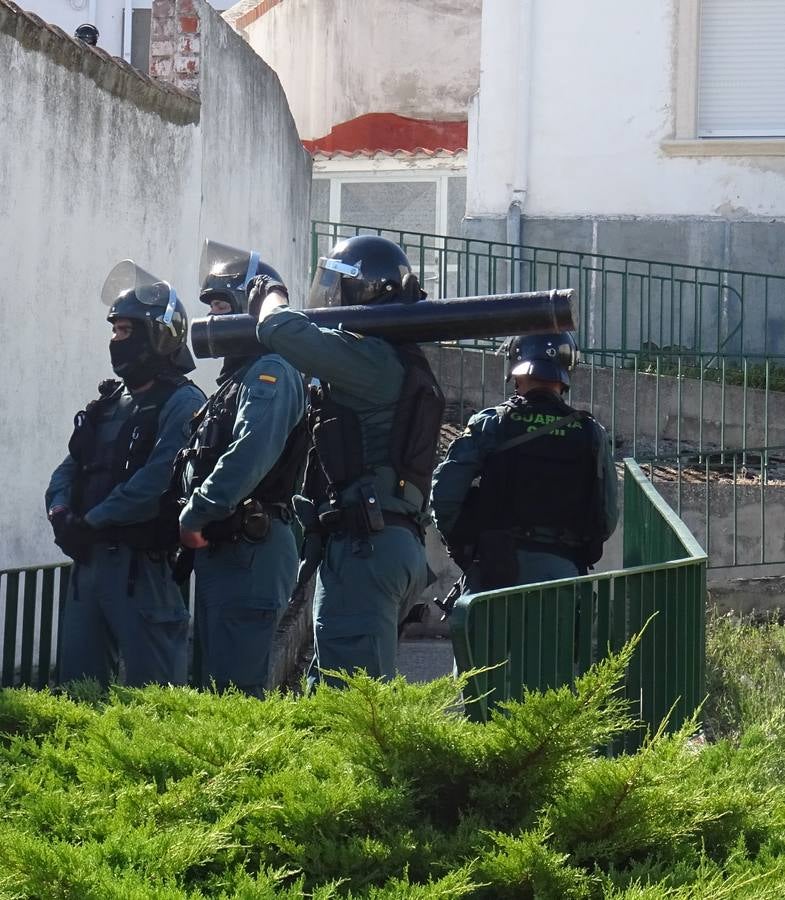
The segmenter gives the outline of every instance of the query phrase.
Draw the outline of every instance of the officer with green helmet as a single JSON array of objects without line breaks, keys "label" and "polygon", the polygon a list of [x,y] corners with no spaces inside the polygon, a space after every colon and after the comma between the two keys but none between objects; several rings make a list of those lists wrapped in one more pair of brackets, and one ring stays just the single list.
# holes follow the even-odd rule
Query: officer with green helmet
[{"label": "officer with green helmet", "polygon": [[99,396],[77,414],[66,458],[53,473],[44,499],[57,546],[75,561],[59,625],[58,669],[60,682],[92,677],[105,687],[118,676],[119,657],[123,658],[127,684],[139,686],[151,682],[184,684],[187,676],[187,635],[189,614],[168,569],[167,554],[177,545],[177,517],[160,499],[169,482],[173,460],[189,432],[189,422],[205,397],[184,375],[195,368],[187,343],[187,316],[171,285],[126,260],[114,268],[104,284],[102,299],[110,308],[107,319],[113,327],[109,348],[113,370],[121,381],[109,380],[99,384]]},{"label": "officer with green helmet", "polygon": [[466,589],[473,592],[514,585],[574,577],[584,573],[601,557],[603,544],[615,530],[618,518],[616,473],[606,432],[592,416],[569,406],[564,399],[579,355],[572,334],[567,332],[547,335],[521,335],[508,344],[509,375],[515,384],[515,395],[498,407],[486,409],[471,417],[463,434],[454,441],[434,474],[431,500],[436,523],[455,561],[466,573]]},{"label": "officer with green helmet", "polygon": [[[286,306],[287,298],[273,279],[257,278],[251,296],[263,299],[257,332],[259,342],[320,382],[310,390],[308,424],[312,438],[303,496],[295,499],[305,530],[306,566],[320,561],[314,599],[314,658],[308,675],[311,685],[324,679],[323,670],[365,670],[374,677],[391,677],[395,672],[398,624],[426,586],[428,573],[424,545],[424,525],[444,399],[424,356],[416,345],[395,345],[383,339],[318,326]],[[357,236],[341,242],[318,264],[309,299],[309,307],[419,303],[425,297],[403,251],[395,244],[378,236]]]},{"label": "officer with green helmet", "polygon": [[[192,423],[192,438],[178,458],[174,476],[185,506],[179,518],[182,545],[194,551],[196,618],[202,661],[201,684],[223,690],[231,684],[252,696],[263,697],[269,672],[271,649],[276,630],[293,590],[297,574],[298,552],[292,529],[292,496],[302,473],[308,441],[304,420],[305,391],[302,376],[282,356],[259,349],[255,354],[226,356],[218,380],[218,388]],[[208,241],[202,255],[200,300],[210,307],[210,315],[249,313],[247,286],[251,277],[264,275],[280,285],[279,273],[261,261],[259,254]]]}]

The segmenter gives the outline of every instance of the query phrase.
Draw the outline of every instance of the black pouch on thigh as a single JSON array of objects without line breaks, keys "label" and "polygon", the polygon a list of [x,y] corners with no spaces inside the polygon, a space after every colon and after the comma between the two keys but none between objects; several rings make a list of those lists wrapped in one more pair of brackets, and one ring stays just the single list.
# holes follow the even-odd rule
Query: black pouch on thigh
[{"label": "black pouch on thigh", "polygon": [[480,534],[478,542],[478,549],[479,567],[483,590],[490,590],[519,584],[519,570],[517,558],[517,546],[514,536],[510,531],[500,530],[498,531],[486,531]]}]

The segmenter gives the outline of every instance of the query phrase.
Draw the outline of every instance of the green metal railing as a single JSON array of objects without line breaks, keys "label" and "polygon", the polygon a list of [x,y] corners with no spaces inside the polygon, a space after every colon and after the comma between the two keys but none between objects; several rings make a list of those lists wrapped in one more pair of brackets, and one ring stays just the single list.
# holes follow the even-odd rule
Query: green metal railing
[{"label": "green metal railing", "polygon": [[2,660],[0,664],[0,687],[22,684],[42,688],[53,680],[56,657],[55,637],[58,612],[67,590],[71,564],[59,564],[46,566],[0,571],[0,608]]},{"label": "green metal railing", "polygon": [[[312,224],[312,266],[340,238],[362,233],[381,234],[401,245],[431,297],[463,296],[570,287],[578,290],[580,315],[579,335],[581,348],[606,351],[701,353],[708,359],[736,358],[740,364],[744,354],[785,354],[785,341],[781,317],[785,302],[785,277],[587,252],[578,252],[315,220]],[[775,319],[780,327],[768,327]]]},{"label": "green metal railing", "polygon": [[456,604],[450,623],[458,671],[496,666],[471,677],[465,696],[468,716],[483,722],[498,702],[521,696],[523,688],[539,690],[570,684],[609,651],[618,651],[631,637],[644,631],[626,674],[624,692],[642,726],[626,734],[622,745],[628,750],[639,746],[646,729],[655,730],[669,714],[668,730],[676,729],[697,709],[704,695],[706,555],[690,532],[660,496],[633,459],[624,460],[624,569],[617,571],[464,596]]},{"label": "green metal railing", "polygon": [[[39,689],[56,682],[57,646],[57,633],[59,614],[67,592],[71,570],[71,563],[56,564],[4,570],[0,571],[0,687],[31,686]],[[192,647],[191,670],[198,673],[200,662],[200,649],[194,633]],[[182,589],[183,599],[193,614],[193,579]]]}]

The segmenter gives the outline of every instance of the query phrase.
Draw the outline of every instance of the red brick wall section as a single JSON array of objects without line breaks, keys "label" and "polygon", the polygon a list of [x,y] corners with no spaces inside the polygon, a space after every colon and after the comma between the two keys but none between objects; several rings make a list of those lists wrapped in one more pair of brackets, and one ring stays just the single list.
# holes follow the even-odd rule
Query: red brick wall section
[{"label": "red brick wall section", "polygon": [[261,0],[258,4],[238,18],[234,23],[234,27],[238,30],[246,27],[271,10],[275,6],[279,4],[282,0]]},{"label": "red brick wall section", "polygon": [[199,93],[200,46],[200,21],[197,3],[193,0],[152,0],[150,51],[150,76],[156,79],[167,82],[195,94]]}]

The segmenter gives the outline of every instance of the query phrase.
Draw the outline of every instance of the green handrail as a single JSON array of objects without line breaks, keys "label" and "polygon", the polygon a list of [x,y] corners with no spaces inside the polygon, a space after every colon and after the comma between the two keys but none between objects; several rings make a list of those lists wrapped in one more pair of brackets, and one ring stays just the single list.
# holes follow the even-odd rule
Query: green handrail
[{"label": "green handrail", "polygon": [[337,240],[357,234],[380,234],[398,243],[406,252],[429,295],[439,297],[572,287],[578,291],[580,312],[580,342],[583,349],[607,352],[639,352],[647,347],[688,349],[706,355],[711,361],[718,358],[739,359],[745,354],[769,354],[783,350],[773,345],[774,332],[766,327],[771,298],[785,299],[785,277],[584,251],[571,251],[404,230],[314,220],[311,231],[312,268]]},{"label": "green handrail", "polygon": [[[67,563],[0,571],[0,597],[3,601],[4,610],[2,622],[2,664],[0,668],[0,687],[22,684],[41,688],[53,681],[56,652],[53,642],[55,617],[64,599],[68,587],[71,565]],[[21,635],[18,630],[21,622]]]},{"label": "green handrail", "polygon": [[476,721],[486,721],[496,703],[521,696],[523,689],[542,690],[568,684],[611,651],[618,651],[632,636],[644,632],[626,674],[624,689],[633,713],[643,724],[626,734],[622,743],[625,750],[639,747],[647,729],[655,730],[670,713],[667,730],[675,730],[700,706],[704,693],[706,555],[682,522],[656,492],[634,459],[625,459],[624,568],[617,571],[462,596],[454,608],[450,626],[458,671],[485,668],[471,677],[465,695],[467,714]]}]

